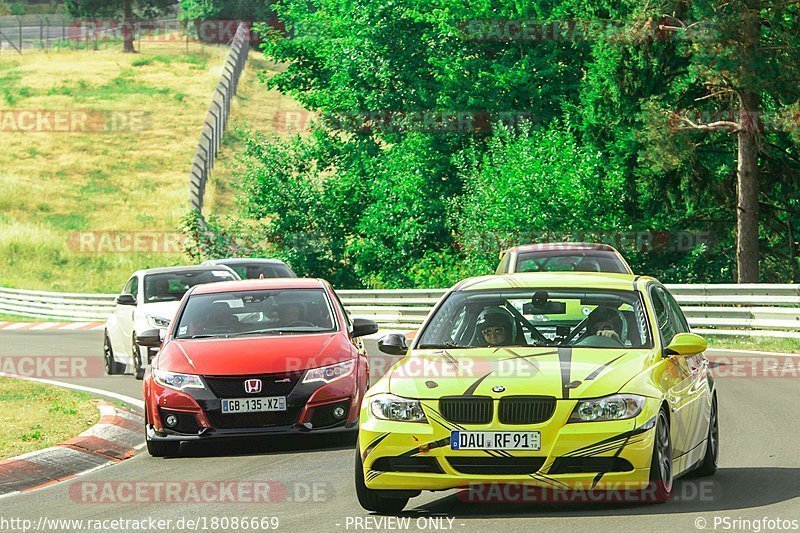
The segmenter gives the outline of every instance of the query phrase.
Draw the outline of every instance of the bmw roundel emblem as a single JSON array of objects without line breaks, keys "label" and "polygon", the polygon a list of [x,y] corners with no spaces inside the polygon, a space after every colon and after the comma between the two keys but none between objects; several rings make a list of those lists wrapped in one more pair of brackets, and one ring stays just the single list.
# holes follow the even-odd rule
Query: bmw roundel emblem
[{"label": "bmw roundel emblem", "polygon": [[492,391],[498,393],[504,392],[506,390],[504,386],[499,385],[492,387]]}]

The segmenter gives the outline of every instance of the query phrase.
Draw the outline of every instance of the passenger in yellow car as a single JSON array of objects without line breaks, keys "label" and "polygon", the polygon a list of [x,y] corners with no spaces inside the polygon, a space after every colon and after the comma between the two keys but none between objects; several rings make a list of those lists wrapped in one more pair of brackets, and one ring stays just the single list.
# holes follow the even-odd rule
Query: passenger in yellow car
[{"label": "passenger in yellow car", "polygon": [[508,312],[498,308],[485,310],[479,317],[476,329],[480,336],[477,340],[479,346],[505,346],[512,345],[514,340],[514,319],[510,316]]}]

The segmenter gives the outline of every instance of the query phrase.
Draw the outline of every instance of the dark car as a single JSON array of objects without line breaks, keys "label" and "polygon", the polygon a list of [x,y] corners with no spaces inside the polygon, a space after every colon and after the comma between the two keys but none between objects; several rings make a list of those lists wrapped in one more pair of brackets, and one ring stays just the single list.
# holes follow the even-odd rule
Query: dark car
[{"label": "dark car", "polygon": [[233,270],[243,279],[278,278],[293,278],[297,277],[290,267],[283,262],[277,259],[257,258],[226,258],[228,259],[208,260],[202,263],[204,265],[225,265]]},{"label": "dark car", "polygon": [[516,246],[502,252],[500,256],[501,260],[494,274],[520,273],[527,272],[597,272],[633,274],[632,270],[621,254],[613,247],[606,244],[562,242],[560,243],[545,243]]}]

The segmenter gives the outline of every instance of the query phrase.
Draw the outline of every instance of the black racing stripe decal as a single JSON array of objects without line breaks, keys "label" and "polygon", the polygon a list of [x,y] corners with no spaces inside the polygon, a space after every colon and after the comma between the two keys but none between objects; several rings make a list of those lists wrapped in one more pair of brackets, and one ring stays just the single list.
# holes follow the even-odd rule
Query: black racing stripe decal
[{"label": "black racing stripe decal", "polygon": [[501,359],[504,360],[522,360],[530,366],[539,372],[539,366],[535,363],[531,361],[526,357],[519,354],[510,349],[506,348],[505,351],[511,354],[512,357]]},{"label": "black racing stripe decal", "polygon": [[564,347],[557,350],[560,364],[562,388],[562,398],[569,399],[570,388],[568,386],[570,382],[570,374],[572,358],[572,348]]},{"label": "black racing stripe decal", "polygon": [[570,487],[566,484],[558,480],[541,473],[542,472],[539,472],[528,475],[536,480],[558,488],[566,489]]},{"label": "black racing stripe decal", "polygon": [[465,430],[465,428],[458,424],[447,421],[439,412],[432,408],[428,408],[428,410],[432,416],[428,416],[431,420],[437,423],[444,428],[451,431],[456,430]]},{"label": "black racing stripe decal", "polygon": [[[620,455],[623,449],[630,443],[632,436],[628,436],[622,444],[621,444],[613,455],[614,459],[617,459]],[[591,487],[593,489],[595,488],[603,476],[605,472],[599,472],[593,480]],[[634,430],[636,429],[634,426]]]},{"label": "black racing stripe decal", "polygon": [[637,437],[629,441],[625,440],[631,437],[621,437],[610,442],[597,446],[593,446],[587,449],[580,450],[580,453],[572,452],[565,454],[566,456],[583,457],[588,457],[595,456],[614,450],[627,443],[632,443],[641,441],[643,437]]},{"label": "black racing stripe decal", "polygon": [[626,352],[604,364],[600,366],[587,376],[584,381],[594,380],[603,370],[611,366],[615,362],[628,353]]},{"label": "black racing stripe decal", "polygon": [[481,377],[472,384],[463,394],[463,396],[472,396],[479,385],[483,381],[493,372],[491,371]]},{"label": "black racing stripe decal", "polygon": [[572,455],[566,454],[567,456],[580,457],[591,457],[598,456],[611,451],[617,451],[629,444],[640,442],[642,439],[637,437],[629,440],[621,439],[612,443],[593,449],[584,453]]},{"label": "black racing stripe decal", "polygon": [[511,354],[513,356],[511,357],[504,358],[500,360],[502,361],[519,359],[524,361],[532,366],[538,370],[538,366],[533,362],[528,359],[531,358],[543,356],[554,355],[558,353],[558,351],[554,351],[524,355],[518,353],[508,348],[504,348],[503,350]]},{"label": "black racing stripe decal", "polygon": [[486,454],[492,456],[490,457],[498,458],[505,457],[501,452],[500,450],[483,450]]},{"label": "black racing stripe decal", "polygon": [[372,452],[377,445],[389,435],[389,433],[384,433],[376,438],[371,442],[367,446],[364,451],[362,455],[362,461],[366,459],[368,455]]},{"label": "black racing stripe decal", "polygon": [[457,367],[459,366],[459,363],[456,358],[453,357],[448,351],[444,350],[443,352],[442,350],[442,357],[448,362]]},{"label": "black racing stripe decal", "polygon": [[642,426],[633,429],[616,436],[608,438],[598,442],[575,450],[564,455],[567,456],[578,456],[594,450],[594,449],[620,442],[627,438],[642,434],[652,427],[651,423],[655,421],[655,417]]}]

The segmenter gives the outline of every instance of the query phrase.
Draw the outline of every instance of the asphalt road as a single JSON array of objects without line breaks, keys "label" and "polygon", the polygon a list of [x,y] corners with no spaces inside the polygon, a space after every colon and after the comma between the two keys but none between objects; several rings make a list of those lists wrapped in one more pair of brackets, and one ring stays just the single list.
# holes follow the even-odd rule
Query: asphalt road
[{"label": "asphalt road", "polygon": [[[280,530],[296,532],[398,530],[398,522],[378,522],[385,517],[367,514],[356,502],[353,481],[354,442],[352,438],[278,438],[188,446],[182,458],[154,459],[142,451],[130,460],[33,492],[0,499],[0,530],[13,530],[2,526],[2,519],[23,518],[38,524],[41,517],[52,519],[171,519],[173,528],[180,519],[198,519],[208,530],[233,531],[223,522],[212,522],[221,517],[278,517]],[[783,530],[800,527],[800,382],[797,377],[719,378],[718,382],[721,438],[721,465],[715,477],[678,480],[673,500],[664,504],[521,504],[478,504],[465,502],[454,492],[426,493],[412,500],[402,518],[408,518],[410,530],[465,531],[684,531]],[[120,483],[138,482],[152,492],[159,483],[172,481],[238,481],[238,488],[247,491],[250,482],[272,482],[274,501],[267,503],[140,503],[125,503]],[[100,332],[11,332],[0,332],[0,356],[92,355],[100,358],[101,336]],[[72,381],[141,398],[141,386],[131,376],[82,378]],[[81,495],[97,490],[100,498],[111,498],[113,503],[86,503]],[[106,522],[105,529],[126,530]],[[78,530],[77,524],[59,530]]]}]

